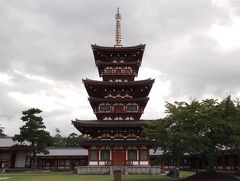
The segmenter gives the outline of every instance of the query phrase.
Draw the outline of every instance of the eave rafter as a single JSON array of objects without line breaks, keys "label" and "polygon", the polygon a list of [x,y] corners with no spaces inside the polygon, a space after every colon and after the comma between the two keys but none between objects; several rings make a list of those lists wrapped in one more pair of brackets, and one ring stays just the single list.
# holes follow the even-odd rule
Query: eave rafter
[{"label": "eave rafter", "polygon": [[96,81],[88,79],[84,80],[83,81],[83,82],[88,93],[89,97],[102,98],[109,95],[110,94],[114,95],[121,94],[128,94],[134,98],[144,98],[148,96],[154,82],[154,79],[148,79],[139,81],[119,82],[110,82]]},{"label": "eave rafter", "polygon": [[83,79],[83,84],[84,82],[85,86],[89,85],[100,86],[105,86],[103,87],[108,86],[135,86],[139,85],[139,86],[143,85],[142,86],[150,84],[151,86],[154,82],[154,79],[149,78],[149,79],[135,81],[121,82],[106,82],[95,80],[87,79]]},{"label": "eave rafter", "polygon": [[143,53],[144,53],[145,45],[139,44],[141,45],[129,47],[117,47],[119,48],[113,47],[104,47],[96,45],[92,45],[93,55],[94,53],[95,62],[98,61],[105,61],[114,62],[112,61],[121,62],[123,59],[125,63],[126,62],[142,61]]}]

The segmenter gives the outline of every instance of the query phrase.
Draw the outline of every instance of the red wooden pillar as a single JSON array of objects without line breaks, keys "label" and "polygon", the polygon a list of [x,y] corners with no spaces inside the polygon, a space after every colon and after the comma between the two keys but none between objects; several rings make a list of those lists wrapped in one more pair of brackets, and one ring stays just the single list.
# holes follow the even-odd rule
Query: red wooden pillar
[{"label": "red wooden pillar", "polygon": [[11,158],[10,156],[11,159],[9,161],[9,166],[10,168],[14,168],[15,167],[16,153],[15,152],[11,152]]},{"label": "red wooden pillar", "polygon": [[98,166],[99,164],[100,158],[99,154],[100,156],[100,149],[98,147],[97,152],[97,156]]},{"label": "red wooden pillar", "polygon": [[88,163],[87,165],[89,165],[90,159],[90,155],[91,157],[90,153],[91,155],[90,149],[89,147],[88,152],[88,161],[87,159]]},{"label": "red wooden pillar", "polygon": [[223,166],[223,170],[225,170],[226,169],[225,164],[225,157],[224,153],[222,158]]},{"label": "red wooden pillar", "polygon": [[138,165],[140,165],[140,148],[137,148],[137,153]]},{"label": "red wooden pillar", "polygon": [[57,159],[58,158],[54,157],[54,170],[57,170]]}]

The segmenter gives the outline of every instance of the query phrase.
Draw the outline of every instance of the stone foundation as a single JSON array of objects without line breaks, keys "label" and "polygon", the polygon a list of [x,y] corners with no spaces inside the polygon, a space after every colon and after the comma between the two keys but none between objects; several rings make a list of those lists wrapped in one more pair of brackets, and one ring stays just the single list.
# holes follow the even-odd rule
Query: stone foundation
[{"label": "stone foundation", "polygon": [[81,166],[77,167],[77,174],[86,175],[107,175],[107,174],[109,175],[111,171],[111,167],[107,166]]},{"label": "stone foundation", "polygon": [[160,167],[156,166],[150,167],[152,166],[80,166],[78,167],[77,168],[77,174],[84,175],[112,175],[115,169],[116,170],[121,170],[121,172],[123,175],[127,175],[129,174],[133,175],[140,174],[156,175],[161,173],[161,171]]}]

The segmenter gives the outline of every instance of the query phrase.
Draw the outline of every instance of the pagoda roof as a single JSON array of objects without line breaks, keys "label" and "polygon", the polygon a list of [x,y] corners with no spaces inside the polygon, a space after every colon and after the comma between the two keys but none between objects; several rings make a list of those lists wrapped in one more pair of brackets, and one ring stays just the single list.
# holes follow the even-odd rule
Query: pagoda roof
[{"label": "pagoda roof", "polygon": [[142,130],[145,125],[149,122],[154,121],[154,120],[112,120],[80,120],[76,119],[75,121],[72,121],[72,124],[83,134],[89,134],[94,137],[99,136],[99,130],[105,130],[105,131],[109,129],[114,130],[118,130],[120,131],[121,129],[132,130],[132,131],[135,130],[135,132],[140,133],[139,130]]},{"label": "pagoda roof", "polygon": [[142,59],[145,47],[145,45],[141,44],[136,46],[122,47],[105,47],[96,45],[92,45],[92,48],[94,56],[95,62],[100,60],[103,61],[108,61],[113,63],[114,59],[117,63],[117,61],[130,62],[137,61],[137,60],[141,61],[141,59]]},{"label": "pagoda roof", "polygon": [[148,120],[80,120],[76,119],[75,121],[72,121],[72,123],[75,127],[79,127],[83,128],[84,127],[88,128],[91,127],[103,128],[110,127],[108,128],[121,127],[130,127],[141,127],[147,124]]},{"label": "pagoda roof", "polygon": [[91,45],[92,49],[94,50],[98,50],[113,51],[125,51],[141,49],[145,49],[146,44],[145,46],[145,44],[140,44],[135,46],[119,47],[109,47],[101,46],[94,44],[95,45]]},{"label": "pagoda roof", "polygon": [[116,146],[141,146],[139,147],[146,146],[151,146],[151,148],[154,144],[154,142],[145,140],[90,140],[92,141],[87,141],[80,144],[83,147],[101,146],[111,146],[109,147]]},{"label": "pagoda roof", "polygon": [[120,82],[116,82],[102,81],[94,80],[86,78],[87,79],[83,79],[83,83],[85,84],[89,84],[103,86],[109,85],[112,86],[121,86],[128,85],[126,86],[131,85],[137,85],[152,84],[154,83],[155,79],[151,79],[151,78],[143,80],[134,81]]},{"label": "pagoda roof", "polygon": [[88,93],[89,97],[103,98],[109,94],[111,92],[106,92],[107,89],[112,89],[112,90],[114,94],[114,89],[117,93],[117,91],[121,91],[122,89],[126,89],[131,92],[127,93],[135,98],[138,97],[147,97],[151,89],[153,82],[154,84],[154,79],[149,79],[136,81],[120,82],[99,81],[95,80],[87,79],[83,79],[83,82]]},{"label": "pagoda roof", "polygon": [[100,65],[136,65],[141,64],[141,61],[140,60],[132,61],[117,62],[106,61],[96,60],[96,64],[97,66]]},{"label": "pagoda roof", "polygon": [[92,97],[88,98],[90,102],[145,102],[149,100],[149,97],[139,98],[97,98]]}]

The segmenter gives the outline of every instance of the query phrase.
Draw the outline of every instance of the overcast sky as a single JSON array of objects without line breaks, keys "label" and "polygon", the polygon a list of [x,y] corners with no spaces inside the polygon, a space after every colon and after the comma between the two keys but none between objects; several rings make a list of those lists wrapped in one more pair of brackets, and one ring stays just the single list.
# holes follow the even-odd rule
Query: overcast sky
[{"label": "overcast sky", "polygon": [[5,129],[5,133],[11,136],[19,132],[19,127],[23,124],[21,120],[22,111],[34,107],[40,108],[43,112],[43,118],[48,130],[54,135],[55,128],[59,128],[63,135],[67,135],[72,132],[77,132],[70,121],[76,119],[96,119],[87,100],[88,95],[82,83],[83,78],[99,79],[90,44],[96,44],[104,46],[114,46],[115,21],[114,16],[118,6],[122,17],[122,42],[124,46],[133,46],[141,43],[146,44],[143,60],[138,79],[155,78],[155,83],[150,94],[150,99],[142,119],[156,119],[164,116],[165,101],[183,101],[192,99],[217,98],[221,99],[230,94],[234,97],[240,97],[240,0],[234,0],[130,0],[41,0],[0,0],[0,123]]}]

